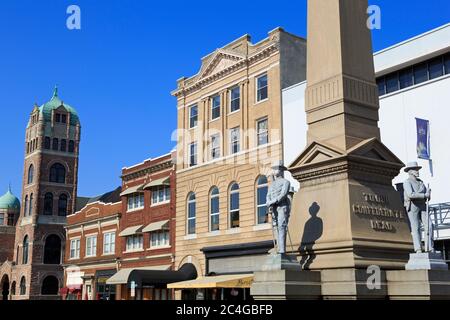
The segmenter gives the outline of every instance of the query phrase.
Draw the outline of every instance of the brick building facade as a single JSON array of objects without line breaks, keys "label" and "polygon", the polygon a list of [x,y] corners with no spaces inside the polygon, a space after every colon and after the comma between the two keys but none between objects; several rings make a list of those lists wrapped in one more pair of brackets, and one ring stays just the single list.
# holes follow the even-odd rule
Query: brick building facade
[{"label": "brick building facade", "polygon": [[120,244],[117,240],[122,209],[122,204],[120,196],[121,188],[114,190],[89,200],[83,208],[67,218],[64,270],[65,286],[62,290],[63,299],[90,300],[115,300],[115,286],[106,285],[106,280],[118,271],[118,260],[121,250]]},{"label": "brick building facade", "polygon": [[66,223],[66,216],[74,212],[76,204],[78,160],[81,129],[78,115],[74,109],[59,99],[57,89],[55,89],[52,99],[40,107],[36,105],[32,110],[26,130],[25,141],[25,152],[21,211],[16,227],[13,261],[8,261],[3,264],[0,270],[0,276],[7,274],[11,282],[10,299],[59,299],[59,290],[63,284],[63,272],[62,265],[65,241],[64,227]]}]

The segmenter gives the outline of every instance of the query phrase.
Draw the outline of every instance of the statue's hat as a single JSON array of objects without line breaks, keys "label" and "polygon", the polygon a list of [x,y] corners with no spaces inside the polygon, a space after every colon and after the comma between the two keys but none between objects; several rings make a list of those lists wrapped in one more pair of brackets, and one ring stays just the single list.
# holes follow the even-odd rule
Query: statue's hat
[{"label": "statue's hat", "polygon": [[289,170],[284,166],[284,162],[281,160],[277,161],[276,161],[273,163],[271,168],[274,169],[279,169],[284,171]]},{"label": "statue's hat", "polygon": [[413,162],[409,162],[404,170],[406,172],[407,172],[414,169],[416,170],[420,170],[422,167],[421,165],[420,167],[416,161]]}]

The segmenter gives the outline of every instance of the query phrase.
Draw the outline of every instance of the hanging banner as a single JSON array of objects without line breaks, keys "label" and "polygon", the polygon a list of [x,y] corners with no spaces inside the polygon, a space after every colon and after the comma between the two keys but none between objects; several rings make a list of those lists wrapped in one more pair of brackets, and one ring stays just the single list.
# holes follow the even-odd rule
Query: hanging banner
[{"label": "hanging banner", "polygon": [[430,160],[430,138],[429,121],[427,120],[416,118],[417,134],[417,155],[419,159]]}]

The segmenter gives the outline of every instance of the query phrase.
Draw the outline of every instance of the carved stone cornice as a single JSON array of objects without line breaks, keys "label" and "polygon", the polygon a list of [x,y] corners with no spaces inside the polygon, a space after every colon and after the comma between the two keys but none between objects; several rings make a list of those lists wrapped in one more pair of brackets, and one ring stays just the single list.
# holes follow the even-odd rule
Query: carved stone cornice
[{"label": "carved stone cornice", "polygon": [[169,161],[162,162],[147,168],[142,169],[129,173],[122,175],[121,177],[123,181],[129,181],[134,179],[161,171],[171,168],[173,164],[172,160],[167,160]]},{"label": "carved stone cornice", "polygon": [[271,42],[265,47],[259,50],[243,59],[238,61],[232,65],[216,73],[210,75],[206,77],[198,79],[200,76],[198,75],[184,81],[184,86],[179,87],[179,88],[171,93],[176,97],[189,94],[198,90],[209,84],[221,79],[228,75],[232,73],[250,66],[267,57],[280,50],[279,49],[279,40],[276,40],[276,42]]}]

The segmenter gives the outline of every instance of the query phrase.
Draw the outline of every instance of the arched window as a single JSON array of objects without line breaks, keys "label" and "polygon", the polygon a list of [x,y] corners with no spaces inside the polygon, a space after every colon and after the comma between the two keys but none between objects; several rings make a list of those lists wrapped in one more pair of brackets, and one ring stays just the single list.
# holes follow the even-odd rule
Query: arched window
[{"label": "arched window", "polygon": [[21,278],[20,285],[20,295],[25,295],[26,293],[26,280],[24,276]]},{"label": "arched window", "polygon": [[23,246],[22,253],[23,251],[22,260],[22,264],[28,264],[28,259],[29,241],[28,236],[27,234],[24,238],[23,242]]},{"label": "arched window", "polygon": [[195,234],[196,230],[196,198],[195,193],[190,193],[188,197],[188,202],[187,209],[188,213],[187,218],[187,234]]},{"label": "arched window", "polygon": [[47,276],[43,281],[41,289],[41,294],[44,295],[57,295],[59,290],[59,283],[58,279],[54,276]]},{"label": "arched window", "polygon": [[44,149],[50,149],[51,144],[51,140],[50,137],[45,137],[44,140]]},{"label": "arched window", "polygon": [[257,180],[256,190],[257,212],[257,224],[264,224],[269,222],[268,219],[268,212],[266,204],[267,199],[266,201],[268,190],[268,180],[266,176],[259,176]]},{"label": "arched window", "polygon": [[28,195],[25,196],[24,205],[24,216],[27,216],[28,214]]},{"label": "arched window", "polygon": [[210,231],[215,231],[219,230],[219,216],[220,218],[219,211],[219,190],[216,186],[211,189],[210,196]]},{"label": "arched window", "polygon": [[29,166],[28,175],[28,184],[34,183],[33,182],[34,170],[34,166],[32,164]]},{"label": "arched window", "polygon": [[46,193],[44,197],[44,215],[52,215],[53,213],[53,194],[51,193]]},{"label": "arched window", "polygon": [[66,216],[67,214],[67,210],[68,198],[66,194],[62,194],[59,196],[58,203],[58,215],[61,216]]},{"label": "arched window", "polygon": [[31,143],[27,142],[26,152],[27,154],[30,153],[30,144]]},{"label": "arched window", "polygon": [[50,167],[50,182],[59,183],[65,183],[65,175],[66,173],[65,168],[62,164],[58,163],[55,164]]},{"label": "arched window", "polygon": [[229,210],[230,224],[230,228],[238,228],[240,224],[240,219],[239,215],[240,205],[239,186],[237,183],[233,183],[230,188],[229,199]]},{"label": "arched window", "polygon": [[61,141],[60,147],[60,151],[65,152],[66,152],[66,141],[67,140],[63,139]]},{"label": "arched window", "polygon": [[73,153],[74,151],[74,142],[75,141],[71,140],[69,142],[68,148],[68,152]]},{"label": "arched window", "polygon": [[11,289],[11,294],[12,296],[16,295],[16,282],[14,282],[16,281],[12,282]]},{"label": "arched window", "polygon": [[51,235],[49,236],[48,236],[45,242],[44,253],[44,264],[60,264],[61,262],[61,239],[56,235]]},{"label": "arched window", "polygon": [[53,150],[58,151],[58,143],[59,145],[58,140],[57,138],[53,138],[52,147]]},{"label": "arched window", "polygon": [[28,215],[30,216],[32,215],[33,205],[33,194],[30,195],[29,204],[29,208]]},{"label": "arched window", "polygon": [[19,257],[20,251],[19,246],[17,246],[16,251],[16,258],[15,262],[17,266],[19,263]]}]

